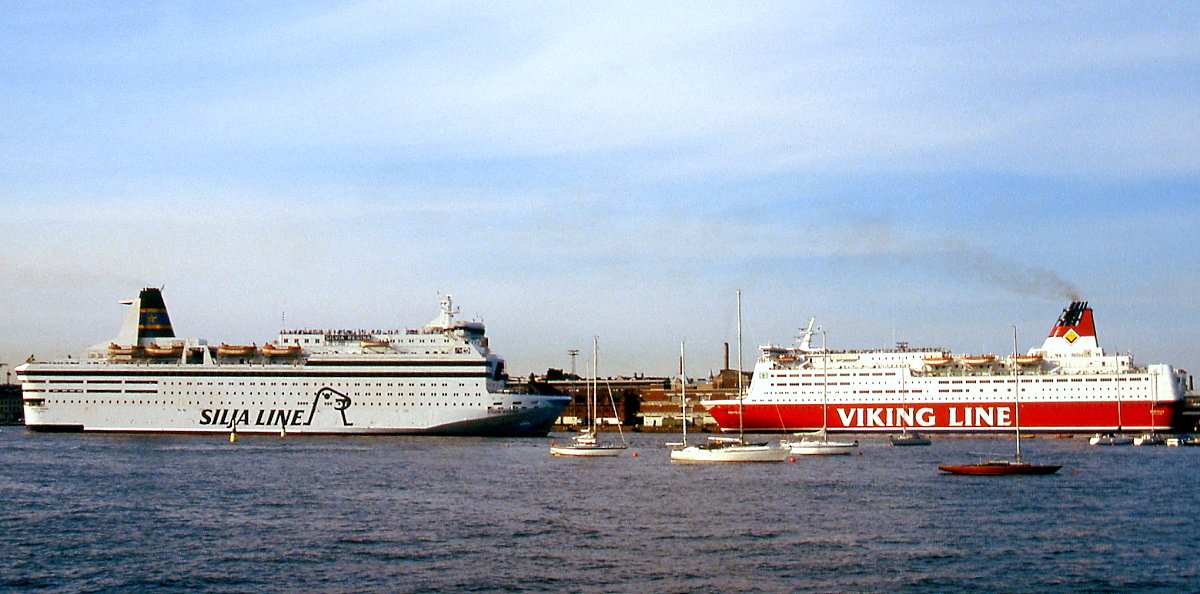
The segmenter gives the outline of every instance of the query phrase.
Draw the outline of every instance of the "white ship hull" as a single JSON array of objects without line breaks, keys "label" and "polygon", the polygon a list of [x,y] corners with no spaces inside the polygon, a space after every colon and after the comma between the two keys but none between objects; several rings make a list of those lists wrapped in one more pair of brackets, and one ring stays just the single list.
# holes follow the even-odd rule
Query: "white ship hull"
[{"label": "white ship hull", "polygon": [[219,372],[169,364],[147,366],[82,364],[31,364],[23,370],[26,425],[33,430],[56,431],[172,432],[225,433],[235,429],[240,433],[359,434],[546,435],[563,408],[562,399],[534,395],[487,392],[479,375],[435,375],[408,368],[402,370],[334,368],[315,373],[295,366],[223,368]]},{"label": "white ship hull", "polygon": [[[481,327],[454,323],[446,309],[441,322],[420,332],[371,333],[365,342],[363,333],[299,331],[280,334],[280,344],[273,347],[210,347],[196,339],[138,338],[139,342],[92,349],[85,359],[48,363],[30,362],[15,369],[23,386],[26,426],[37,431],[68,431],[205,433],[370,434],[418,434],[516,436],[547,435],[569,398],[506,391],[501,360],[487,350]],[[148,354],[156,347],[171,354],[166,358]]]}]

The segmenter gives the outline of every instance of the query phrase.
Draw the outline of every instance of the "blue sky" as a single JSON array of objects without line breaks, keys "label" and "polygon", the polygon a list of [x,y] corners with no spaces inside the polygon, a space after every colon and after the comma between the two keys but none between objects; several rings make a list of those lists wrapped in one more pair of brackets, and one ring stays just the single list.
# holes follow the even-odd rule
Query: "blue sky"
[{"label": "blue sky", "polygon": [[453,292],[465,315],[487,321],[493,346],[518,374],[570,366],[567,349],[590,351],[591,336],[600,336],[602,373],[671,374],[684,340],[693,376],[720,367],[722,342],[736,342],[735,290],[743,291],[745,361],[765,342],[786,343],[815,315],[835,348],[887,347],[897,340],[970,352],[1008,352],[1014,324],[1022,351],[1039,344],[1072,294],[1092,302],[1103,347],[1200,371],[1196,270],[1200,215],[1200,9],[1189,3],[742,3],[289,3],[25,3],[0,11],[0,360],[14,366],[30,355],[58,358],[114,336],[123,313],[117,303],[146,286],[162,286],[177,332],[218,342],[265,342],[281,327],[416,327],[435,316],[438,294]]}]

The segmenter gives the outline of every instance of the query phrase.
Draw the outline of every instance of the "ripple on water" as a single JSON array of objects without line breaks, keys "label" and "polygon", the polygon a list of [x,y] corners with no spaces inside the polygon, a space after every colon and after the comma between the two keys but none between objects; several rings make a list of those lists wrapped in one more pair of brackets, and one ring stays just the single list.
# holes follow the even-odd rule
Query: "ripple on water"
[{"label": "ripple on water", "polygon": [[389,438],[351,439],[245,437],[234,446],[217,436],[118,436],[30,434],[18,428],[0,428],[0,498],[6,534],[0,548],[0,589],[19,591],[280,592],[520,592],[1037,591],[1185,591],[1197,584],[1200,558],[1192,544],[1200,478],[1182,470],[1200,463],[1200,448],[1100,451],[1075,440],[1030,440],[1029,451],[1067,466],[1058,476],[997,479],[944,476],[935,465],[963,458],[967,451],[1001,450],[1008,442],[998,438],[938,440],[929,448],[887,448],[882,438],[862,437],[862,455],[771,465],[674,465],[655,436],[631,435],[637,456],[588,461],[550,457],[546,440]]}]

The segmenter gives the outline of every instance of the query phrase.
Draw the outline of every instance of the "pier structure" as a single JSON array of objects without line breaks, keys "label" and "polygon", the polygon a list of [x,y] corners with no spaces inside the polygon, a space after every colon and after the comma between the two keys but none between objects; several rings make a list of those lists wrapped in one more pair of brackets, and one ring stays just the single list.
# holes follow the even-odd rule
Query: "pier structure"
[{"label": "pier structure", "polygon": [[20,384],[0,384],[0,425],[24,425],[22,393]]}]

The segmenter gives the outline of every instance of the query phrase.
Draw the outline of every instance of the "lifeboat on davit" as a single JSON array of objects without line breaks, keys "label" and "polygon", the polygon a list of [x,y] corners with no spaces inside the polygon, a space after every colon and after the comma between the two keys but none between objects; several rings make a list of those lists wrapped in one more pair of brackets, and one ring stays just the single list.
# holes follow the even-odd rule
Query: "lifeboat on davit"
[{"label": "lifeboat on davit", "polygon": [[150,357],[159,357],[163,358],[172,357],[177,357],[181,355],[183,351],[183,345],[168,346],[148,345],[143,348],[143,352]]},{"label": "lifeboat on davit", "polygon": [[947,365],[952,362],[953,358],[949,356],[935,356],[931,357],[927,357],[923,358],[924,364],[933,367],[939,367]]},{"label": "lifeboat on davit", "polygon": [[280,346],[268,343],[263,345],[261,349],[262,354],[269,357],[283,357],[298,356],[301,351],[301,347],[298,345],[292,345]]},{"label": "lifeboat on davit", "polygon": [[138,353],[139,347],[135,346],[120,346],[115,343],[111,343],[107,349],[110,356],[129,356]]},{"label": "lifeboat on davit", "polygon": [[1017,355],[1015,359],[1018,365],[1026,366],[1040,364],[1044,358],[1040,355]]},{"label": "lifeboat on davit", "polygon": [[239,357],[254,355],[253,354],[257,349],[257,345],[231,345],[223,343],[217,349],[218,354],[222,356]]},{"label": "lifeboat on davit", "polygon": [[984,366],[992,364],[995,360],[995,355],[978,355],[976,356],[966,356],[962,357],[963,364],[964,363],[971,366]]}]

